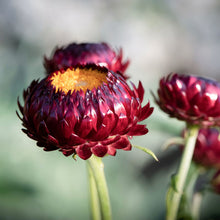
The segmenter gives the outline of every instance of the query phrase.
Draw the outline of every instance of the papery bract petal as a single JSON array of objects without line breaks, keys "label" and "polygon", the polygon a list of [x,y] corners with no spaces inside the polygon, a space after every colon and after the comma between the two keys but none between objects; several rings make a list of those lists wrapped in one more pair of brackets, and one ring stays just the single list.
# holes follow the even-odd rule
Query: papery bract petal
[{"label": "papery bract petal", "polygon": [[97,156],[100,157],[101,157],[105,156],[108,151],[108,147],[99,143],[98,144],[91,148],[92,153]]},{"label": "papery bract petal", "polygon": [[80,158],[85,160],[89,158],[92,154],[90,146],[88,144],[84,144],[82,145],[81,145],[76,148],[76,152],[77,154]]}]

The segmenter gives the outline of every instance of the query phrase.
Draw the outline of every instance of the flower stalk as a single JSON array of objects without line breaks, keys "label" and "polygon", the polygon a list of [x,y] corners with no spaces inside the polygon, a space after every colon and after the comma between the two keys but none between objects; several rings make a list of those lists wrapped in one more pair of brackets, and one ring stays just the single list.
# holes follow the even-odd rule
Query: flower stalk
[{"label": "flower stalk", "polygon": [[203,193],[201,192],[196,192],[193,197],[192,208],[192,213],[193,219],[198,220],[200,219],[200,214],[199,216],[200,212],[200,209],[203,196]]},{"label": "flower stalk", "polygon": [[91,168],[88,162],[87,165],[89,180],[89,184],[90,198],[90,202],[91,216],[93,220],[101,220],[100,204],[95,180],[92,169]]},{"label": "flower stalk", "polygon": [[[90,167],[91,171],[91,179],[93,182],[92,178],[94,177],[95,185],[94,184],[92,186],[93,190],[91,192],[91,197],[97,196],[96,195],[95,190],[95,186],[96,186],[97,191],[99,200],[101,214],[100,215],[102,220],[111,220],[111,209],[109,195],[104,173],[104,165],[101,158],[95,156],[91,156],[87,161],[88,161],[88,166]],[[98,220],[99,218],[99,216],[97,214],[97,210],[93,210],[92,213],[94,220]],[[91,198],[91,201],[95,203],[92,206],[93,209],[96,209],[95,205],[98,203],[97,198]]]},{"label": "flower stalk", "polygon": [[177,173],[174,177],[170,187],[167,194],[167,213],[166,220],[175,220],[177,217],[180,202],[183,192],[187,176],[190,166],[195,146],[196,140],[198,134],[199,128],[198,126],[188,126],[188,130],[186,136],[186,140],[184,150],[181,161],[179,169]]}]

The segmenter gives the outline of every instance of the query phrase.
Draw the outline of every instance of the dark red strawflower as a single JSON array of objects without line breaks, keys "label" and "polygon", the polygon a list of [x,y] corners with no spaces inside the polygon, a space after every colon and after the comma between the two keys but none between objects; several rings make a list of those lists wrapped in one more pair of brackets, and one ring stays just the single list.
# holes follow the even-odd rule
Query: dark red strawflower
[{"label": "dark red strawflower", "polygon": [[196,143],[193,156],[193,160],[197,163],[205,167],[212,168],[216,168],[220,169],[220,134],[218,129],[214,128],[203,128],[205,129],[200,129],[198,135],[196,142]]},{"label": "dark red strawflower", "polygon": [[87,159],[93,154],[102,158],[105,154],[115,155],[116,149],[131,150],[131,145],[128,138],[137,135],[145,135],[148,131],[145,125],[140,125],[139,122],[150,116],[153,110],[149,103],[142,107],[141,104],[143,100],[144,90],[140,81],[137,89],[132,83],[133,89],[130,88],[123,77],[105,68],[94,65],[88,65],[84,66],[79,66],[65,70],[54,72],[39,82],[34,80],[23,95],[24,101],[24,106],[22,107],[18,100],[19,109],[22,115],[21,119],[25,128],[23,131],[31,138],[37,141],[37,145],[43,147],[47,151],[59,149],[65,155],[77,154],[81,159]]},{"label": "dark red strawflower", "polygon": [[218,170],[213,177],[211,183],[215,192],[218,194],[220,194],[220,170]]},{"label": "dark red strawflower", "polygon": [[83,43],[79,44],[75,43],[71,43],[66,47],[56,48],[54,53],[51,56],[51,58],[44,58],[44,65],[46,69],[47,74],[53,73],[58,70],[65,69],[72,67],[78,64],[84,65],[87,64],[94,64],[98,65],[103,66],[114,72],[118,72],[127,79],[128,78],[125,74],[125,71],[129,65],[129,61],[122,62],[123,53],[121,48],[117,54],[108,44],[104,43]]},{"label": "dark red strawflower", "polygon": [[165,77],[160,80],[160,85],[158,90],[158,94],[159,98],[154,98],[161,109],[170,115],[170,117],[175,117],[181,120],[183,120],[191,124],[197,124],[201,126],[220,126],[220,85],[218,82],[208,79],[200,77],[189,75],[180,75],[176,73],[172,73]]}]

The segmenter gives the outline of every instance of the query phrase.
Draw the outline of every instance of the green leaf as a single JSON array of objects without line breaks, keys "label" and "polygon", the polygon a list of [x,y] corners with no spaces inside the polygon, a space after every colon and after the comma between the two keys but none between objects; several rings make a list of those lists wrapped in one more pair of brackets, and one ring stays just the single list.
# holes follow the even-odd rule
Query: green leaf
[{"label": "green leaf", "polygon": [[162,149],[165,150],[166,150],[170,147],[176,145],[185,145],[185,142],[183,138],[181,137],[175,137],[171,138],[166,141],[165,142],[162,146]]},{"label": "green leaf", "polygon": [[146,148],[139,146],[134,145],[132,146],[143,151],[151,156],[157,161],[159,161],[155,154],[150,150]]},{"label": "green leaf", "polygon": [[170,209],[171,204],[172,206],[171,202],[173,198],[174,194],[174,193],[178,192],[176,185],[177,177],[178,179],[177,174],[176,176],[175,174],[171,176],[171,181],[170,186],[167,193],[166,200],[166,204],[168,212]]},{"label": "green leaf", "polygon": [[178,177],[177,175],[172,175],[171,180],[171,186],[175,192],[178,192],[176,185]]}]

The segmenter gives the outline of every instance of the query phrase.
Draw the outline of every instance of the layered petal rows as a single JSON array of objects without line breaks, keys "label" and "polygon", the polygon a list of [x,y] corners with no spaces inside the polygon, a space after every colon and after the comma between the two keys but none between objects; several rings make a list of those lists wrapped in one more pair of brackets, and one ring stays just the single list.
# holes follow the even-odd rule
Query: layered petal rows
[{"label": "layered petal rows", "polygon": [[220,169],[220,134],[218,129],[214,128],[207,128],[205,129],[200,129],[198,135],[193,156],[193,160],[197,163],[205,167],[212,168],[216,168]]},{"label": "layered petal rows", "polygon": [[208,79],[200,77],[189,75],[180,75],[176,73],[172,73],[165,77],[160,80],[160,85],[158,91],[158,100],[156,97],[155,99],[160,108],[164,111],[170,115],[170,117],[175,117],[181,120],[183,120],[191,124],[197,124],[204,127],[209,126],[220,126],[220,85],[218,82]]},{"label": "layered petal rows", "polygon": [[[71,68],[71,72],[77,69],[83,70],[84,72],[92,70],[106,74],[106,81],[96,88],[86,90],[78,89],[66,93],[61,90],[57,90],[51,82],[51,74],[39,82],[34,80],[28,88],[23,94],[24,102],[23,107],[18,100],[19,107],[21,114],[21,119],[24,127],[23,131],[31,138],[37,141],[37,145],[43,147],[47,151],[59,149],[65,155],[77,154],[81,159],[87,159],[93,154],[102,158],[105,154],[115,155],[116,149],[131,150],[131,145],[128,138],[137,135],[144,135],[149,131],[145,126],[138,123],[150,116],[153,110],[148,102],[143,108],[141,105],[143,100],[144,90],[140,81],[137,89],[133,84],[133,89],[130,88],[123,77],[103,67],[99,67],[94,65],[87,65],[85,66],[79,66]],[[62,74],[67,73],[63,70]]]},{"label": "layered petal rows", "polygon": [[125,79],[129,78],[125,75],[125,71],[129,64],[129,60],[123,62],[123,53],[121,48],[118,53],[113,50],[108,44],[104,43],[82,43],[78,44],[73,42],[66,47],[56,48],[54,53],[52,54],[50,58],[44,57],[44,64],[47,74],[53,73],[58,70],[65,69],[72,67],[78,64],[84,65],[93,63],[97,65],[103,66],[114,72],[119,72]]}]

